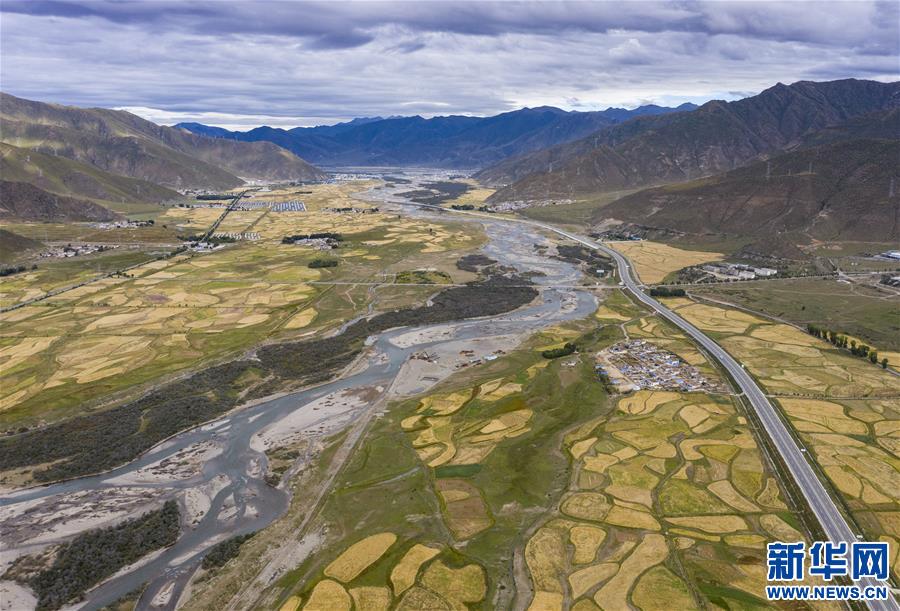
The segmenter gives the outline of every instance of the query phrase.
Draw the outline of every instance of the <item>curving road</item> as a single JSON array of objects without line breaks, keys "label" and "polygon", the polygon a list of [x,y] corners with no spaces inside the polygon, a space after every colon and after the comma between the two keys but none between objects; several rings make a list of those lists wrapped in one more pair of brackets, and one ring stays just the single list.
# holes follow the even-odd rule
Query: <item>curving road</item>
[{"label": "curving road", "polygon": [[[635,296],[638,300],[681,329],[702,347],[728,371],[756,413],[772,443],[786,465],[796,485],[819,522],[828,540],[850,544],[858,540],[855,534],[809,463],[806,452],[802,451],[772,404],[755,381],[738,361],[698,328],[643,291],[643,286],[632,273],[631,265],[625,257],[609,247],[550,225],[534,221],[506,218],[474,212],[441,209],[445,211],[533,225],[562,236],[612,257],[616,263],[623,287]],[[889,593],[889,599],[880,601],[865,601],[866,606],[874,611],[899,611],[900,607],[893,595]],[[889,584],[869,579],[863,579],[856,583],[860,586],[885,586]],[[423,207],[440,208],[426,204],[411,204]]]}]

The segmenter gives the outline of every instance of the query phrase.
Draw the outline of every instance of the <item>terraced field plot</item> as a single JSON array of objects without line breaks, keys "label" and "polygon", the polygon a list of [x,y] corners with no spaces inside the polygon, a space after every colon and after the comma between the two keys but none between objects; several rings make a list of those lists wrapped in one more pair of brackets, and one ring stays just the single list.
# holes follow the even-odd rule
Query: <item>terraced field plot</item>
[{"label": "terraced field plot", "polygon": [[298,307],[314,298],[321,290],[304,282],[319,278],[319,272],[305,267],[303,257],[272,246],[231,248],[202,256],[180,255],[169,260],[152,262],[130,271],[129,276],[104,279],[31,305],[0,315],[3,324],[1,357],[4,370],[2,397],[3,420],[9,422],[32,417],[56,419],[89,399],[146,381],[203,360],[213,358],[263,339],[294,314]]},{"label": "terraced field plot", "polygon": [[[90,401],[205,361],[231,355],[274,335],[306,334],[353,316],[384,293],[386,307],[402,307],[428,297],[428,287],[379,288],[377,292],[352,282],[367,283],[408,267],[408,257],[446,269],[462,282],[471,278],[451,265],[461,253],[478,246],[483,238],[472,227],[405,220],[382,214],[356,215],[321,213],[269,213],[234,211],[236,227],[259,221],[263,240],[252,243],[239,243],[205,254],[186,253],[170,259],[150,262],[129,271],[127,275],[103,279],[34,304],[1,315],[0,363],[5,371],[0,399],[0,426],[66,417]],[[282,236],[323,230],[338,229],[345,237],[342,248],[331,252],[342,264],[326,270],[310,269],[307,264],[321,254],[313,248],[281,244]],[[209,219],[222,213],[209,208],[173,208],[189,226],[203,231]],[[40,272],[11,284],[19,297],[53,285],[40,282],[47,272]],[[312,283],[331,280],[348,283],[342,286]]]},{"label": "terraced field plot", "polygon": [[[834,348],[829,344],[787,325],[774,323],[742,312],[680,300],[675,303],[677,312],[694,324],[715,336],[728,351],[742,362],[768,392],[777,396],[777,401],[840,494],[867,536],[891,541],[891,549],[896,550],[900,536],[900,441],[900,379],[863,359],[851,356]],[[899,569],[896,551],[893,561],[895,574]]]},{"label": "terraced field plot", "polygon": [[[358,610],[373,610],[393,608],[412,611],[424,609],[466,609],[468,604],[483,601],[486,591],[485,571],[477,564],[465,564],[459,567],[453,552],[441,546],[398,543],[394,533],[386,532],[368,536],[345,549],[324,571],[327,578],[318,582],[306,597],[292,595],[280,607],[280,611],[315,610],[351,610],[351,602]],[[373,585],[368,578],[370,573],[389,571],[390,585]],[[390,558],[380,561],[387,551],[391,551]]]},{"label": "terraced field plot", "polygon": [[610,242],[608,245],[626,256],[634,266],[641,281],[648,284],[660,283],[671,273],[686,267],[723,259],[723,255],[714,252],[692,251],[673,247],[665,244],[642,240],[643,241]]},{"label": "terraced field plot", "polygon": [[168,209],[158,218],[158,222],[162,224],[166,224],[179,230],[185,233],[191,233],[202,232],[208,229],[216,219],[220,218],[226,207],[224,204],[220,206],[206,207],[173,207]]},{"label": "terraced field plot", "polygon": [[877,348],[895,365],[900,367],[900,354],[885,352],[900,349],[900,309],[898,299],[885,290],[860,283],[851,284],[830,279],[793,278],[769,282],[721,284],[692,288],[692,293],[732,302],[758,312],[790,321],[802,327],[809,323],[855,336],[861,342]]},{"label": "terraced field plot", "polygon": [[267,213],[264,210],[256,211],[246,211],[239,210],[230,212],[216,230],[217,233],[241,233],[251,230],[249,229]]},{"label": "terraced field plot", "polygon": [[377,185],[380,181],[370,180],[358,180],[352,181],[310,185],[294,186],[288,186],[267,191],[250,191],[241,203],[265,202],[269,203],[296,200],[302,201],[309,211],[317,211],[329,208],[346,208],[351,207],[366,208],[371,206],[353,197],[353,195]]},{"label": "terraced field plot", "polygon": [[164,254],[168,253],[170,249],[161,248],[157,249],[131,248],[125,247],[87,256],[59,259],[42,259],[37,261],[38,269],[0,278],[0,307],[8,307],[27,300],[42,296],[49,292],[59,288],[74,285],[110,272],[151,261]]},{"label": "terraced field plot", "polygon": [[468,184],[469,188],[466,192],[459,196],[443,203],[445,207],[456,205],[472,205],[477,207],[483,205],[486,199],[492,195],[497,189],[487,188],[480,185],[477,181],[469,179],[454,180],[454,182],[462,182]]}]

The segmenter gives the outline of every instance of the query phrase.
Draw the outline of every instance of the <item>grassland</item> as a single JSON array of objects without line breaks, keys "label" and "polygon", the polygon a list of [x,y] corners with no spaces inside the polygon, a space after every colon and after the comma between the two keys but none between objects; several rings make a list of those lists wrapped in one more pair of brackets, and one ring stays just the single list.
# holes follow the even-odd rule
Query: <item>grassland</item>
[{"label": "grassland", "polygon": [[41,296],[58,289],[78,284],[116,271],[150,262],[171,252],[170,249],[120,248],[81,257],[42,259],[37,262],[37,268],[16,275],[0,278],[0,306],[5,308]]},{"label": "grassland", "polygon": [[[900,309],[897,297],[886,290],[856,283],[851,284],[830,279],[790,279],[771,282],[760,282],[749,284],[714,285],[693,288],[692,293],[730,302],[770,316],[781,318],[803,327],[810,323],[851,335],[882,351],[900,351]],[[900,361],[890,359],[896,364],[900,365]]]},{"label": "grassland", "polygon": [[[643,609],[693,608],[716,605],[731,608],[765,608],[765,543],[771,540],[802,540],[801,527],[788,509],[745,420],[730,397],[643,391],[611,401],[594,375],[593,352],[625,336],[644,337],[674,351],[714,376],[715,371],[681,334],[634,306],[623,294],[615,291],[592,319],[563,325],[533,336],[515,352],[487,365],[461,372],[427,395],[393,405],[373,426],[340,475],[314,526],[327,535],[316,552],[275,582],[264,595],[262,608],[290,611],[322,608],[351,609],[449,609],[510,607],[515,595],[535,609],[621,609],[633,604]],[[228,566],[188,608],[225,602],[214,594],[220,587],[232,592],[252,559],[249,553]],[[549,361],[538,356],[543,348],[574,339],[581,349],[574,355]]]},{"label": "grassland", "polygon": [[[849,355],[791,326],[772,322],[740,311],[679,300],[669,300],[679,314],[714,337],[756,377],[768,393],[775,398],[804,445],[808,448],[867,537],[891,541],[892,550],[900,543],[900,503],[896,492],[900,487],[900,378],[864,360]],[[896,553],[893,560],[894,573],[899,571]]]},{"label": "grassland", "polygon": [[721,260],[723,255],[711,252],[685,250],[660,243],[644,240],[640,241],[618,242],[608,243],[611,247],[625,255],[632,263],[641,281],[648,284],[655,284],[660,282],[671,273],[687,267],[713,261]]},{"label": "grassland", "polygon": [[530,207],[518,211],[519,214],[528,218],[544,222],[568,225],[580,229],[590,226],[597,212],[610,203],[634,191],[630,190],[599,194],[587,199],[570,204]]},{"label": "grassland", "polygon": [[[186,209],[156,207],[156,214],[150,215],[154,220],[154,225],[141,227],[100,229],[89,223],[66,223],[8,222],[0,223],[0,227],[21,235],[43,242],[79,242],[113,244],[177,244],[176,228],[168,223],[167,213],[172,210],[184,210]],[[155,218],[164,218],[160,223],[156,223]]]},{"label": "grassland", "polygon": [[[363,311],[374,301],[395,308],[422,300],[430,294],[427,287],[358,287],[383,277],[387,282],[413,258],[460,283],[474,276],[452,266],[458,255],[478,247],[483,237],[458,224],[401,219],[385,214],[339,214],[322,211],[323,207],[345,203],[360,184],[305,187],[317,192],[311,212],[233,212],[225,219],[239,232],[252,225],[261,235],[260,241],[236,243],[209,253],[187,253],[137,266],[124,275],[103,279],[0,315],[0,364],[3,368],[3,383],[0,392],[0,427],[29,426],[74,415],[95,403],[198,365],[236,355],[267,339],[297,337],[331,327]],[[144,253],[118,250],[106,255],[60,261],[2,280],[4,303],[20,301],[58,287],[95,276],[102,269],[115,269],[147,259]],[[345,235],[341,248],[330,252],[341,260],[338,268],[311,270],[306,265],[320,253],[309,247],[281,244],[284,235],[335,230]],[[205,230],[222,211],[214,208],[170,208],[164,216],[168,223],[190,232]]]}]

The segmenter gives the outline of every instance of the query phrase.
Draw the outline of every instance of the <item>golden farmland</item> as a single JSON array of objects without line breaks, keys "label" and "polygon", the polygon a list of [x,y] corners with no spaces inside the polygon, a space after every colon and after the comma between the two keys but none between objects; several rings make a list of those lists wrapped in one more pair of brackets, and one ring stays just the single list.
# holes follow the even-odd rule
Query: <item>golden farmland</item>
[{"label": "golden farmland", "polygon": [[[307,597],[292,595],[279,607],[283,611],[330,611],[351,608],[351,598],[361,610],[381,610],[392,608],[413,610],[426,609],[466,609],[468,603],[477,603],[484,599],[486,589],[484,570],[475,563],[456,568],[445,563],[440,556],[447,553],[442,545],[428,546],[416,543],[411,546],[406,542],[397,543],[397,535],[387,532],[368,536],[347,548],[324,570],[324,574],[337,580],[323,579],[314,585]],[[393,588],[370,585],[366,578],[375,570],[389,573]],[[397,554],[382,558],[392,548],[407,548],[397,563]],[[359,580],[360,585],[352,587]]]},{"label": "golden farmland", "polygon": [[[23,307],[0,313],[0,366],[4,369],[0,398],[0,422],[8,424],[63,418],[114,392],[149,382],[208,360],[236,354],[269,337],[302,334],[334,323],[367,305],[374,295],[353,288],[353,281],[367,283],[380,277],[391,278],[408,257],[449,270],[462,281],[469,278],[451,266],[457,255],[479,246],[481,237],[469,226],[404,219],[382,213],[348,214],[325,212],[323,208],[349,206],[351,194],[365,185],[309,186],[310,212],[235,211],[228,214],[217,231],[260,233],[259,241],[234,243],[208,253],[189,252],[133,266],[125,274],[102,278]],[[344,247],[328,253],[341,259],[341,266],[323,271],[306,267],[319,253],[313,248],[281,243],[282,236],[333,230],[345,236]],[[190,233],[204,232],[224,208],[170,208],[160,218]],[[3,279],[2,291],[16,302],[45,293],[40,273]],[[382,290],[393,308],[428,295],[421,290]],[[351,283],[338,288],[314,282],[330,280]],[[79,263],[89,270],[79,278],[90,281],[90,258]]]},{"label": "golden farmland", "polygon": [[648,284],[660,283],[668,274],[687,267],[723,259],[722,255],[718,253],[684,250],[664,244],[641,240],[643,241],[614,242],[608,243],[611,247],[625,255],[633,264],[641,281]]},{"label": "golden farmland", "polygon": [[[900,481],[900,379],[863,359],[852,356],[793,327],[729,309],[683,302],[676,308],[678,313],[703,330],[715,332],[722,345],[744,364],[778,402],[805,444],[809,448],[868,536],[891,541],[892,549],[900,542],[900,502],[897,495]],[[900,566],[895,555],[894,571]]]}]

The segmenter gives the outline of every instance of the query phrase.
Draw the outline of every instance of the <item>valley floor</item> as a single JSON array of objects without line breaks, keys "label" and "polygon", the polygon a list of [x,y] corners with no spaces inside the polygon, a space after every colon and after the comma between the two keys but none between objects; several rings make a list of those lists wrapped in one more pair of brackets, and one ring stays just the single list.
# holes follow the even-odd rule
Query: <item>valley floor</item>
[{"label": "valley floor", "polygon": [[[583,265],[557,257],[560,240],[532,227],[482,219],[447,219],[438,212],[395,207],[400,193],[430,178],[412,174],[412,185],[327,185],[306,198],[307,213],[248,210],[228,213],[220,231],[261,236],[206,253],[184,253],[135,267],[127,277],[107,278],[7,312],[1,356],[9,374],[0,421],[10,428],[69,418],[114,392],[134,392],[127,379],[154,386],[207,363],[260,356],[258,346],[332,337],[358,317],[421,303],[478,275],[453,262],[476,250],[533,283],[536,299],[509,312],[378,332],[331,378],[303,388],[273,387],[185,433],[180,433],[109,473],[8,493],[0,503],[0,535],[13,544],[3,553],[4,565],[101,526],[111,525],[176,498],[183,527],[178,542],[111,576],[87,593],[88,607],[139,608],[316,610],[325,609],[621,609],[766,608],[766,543],[809,540],[810,527],[742,402],[717,368],[685,334],[631,300],[612,280],[587,277]],[[717,341],[745,366],[779,407],[866,539],[891,541],[894,576],[898,573],[900,378],[786,324],[710,301],[677,297],[664,303]],[[621,395],[597,370],[598,353],[623,340],[641,340],[673,354],[712,381],[710,393],[642,389]],[[644,242],[624,247],[644,282],[657,282],[684,266],[717,259],[719,255]],[[285,235],[341,232],[342,246],[332,253],[280,242]],[[218,217],[209,208],[167,210],[169,222],[200,232]],[[22,487],[43,464],[4,472],[7,487]],[[234,382],[237,395],[265,382],[255,368]],[[28,298],[28,278],[3,288],[13,301]],[[340,259],[336,268],[309,268],[307,263],[322,255]],[[742,287],[725,287],[745,304],[763,299]],[[328,208],[368,207],[379,212],[335,216]],[[23,602],[31,594],[6,580],[0,585]],[[110,338],[150,342],[130,351]],[[215,543],[222,561],[200,564]],[[259,195],[263,204],[288,194]]]}]

